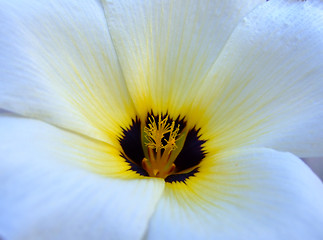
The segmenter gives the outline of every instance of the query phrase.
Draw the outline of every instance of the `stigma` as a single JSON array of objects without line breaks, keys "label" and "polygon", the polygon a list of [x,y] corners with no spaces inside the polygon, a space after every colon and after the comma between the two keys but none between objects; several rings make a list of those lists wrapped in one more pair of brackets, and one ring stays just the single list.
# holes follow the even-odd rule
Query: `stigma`
[{"label": "stigma", "polygon": [[180,125],[175,126],[175,120],[169,123],[168,115],[162,119],[161,115],[159,115],[157,124],[154,117],[148,117],[149,123],[144,128],[144,139],[146,140],[144,144],[147,149],[148,157],[144,157],[142,161],[142,166],[146,171],[150,177],[154,177],[165,178],[170,175],[174,174],[176,167],[174,163],[176,158],[172,157],[174,154],[174,150],[178,148],[176,143],[179,138],[180,137],[178,133],[180,128]]}]

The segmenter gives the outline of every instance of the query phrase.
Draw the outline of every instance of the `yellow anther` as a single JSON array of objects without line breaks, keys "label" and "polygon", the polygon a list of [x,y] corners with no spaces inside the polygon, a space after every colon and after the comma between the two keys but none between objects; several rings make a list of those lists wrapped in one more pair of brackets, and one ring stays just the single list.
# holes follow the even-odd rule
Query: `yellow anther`
[{"label": "yellow anther", "polygon": [[[144,127],[145,137],[148,142],[145,145],[157,151],[159,149],[165,149],[171,142],[172,148],[172,150],[176,148],[176,138],[178,134],[179,129],[179,125],[174,131],[175,121],[172,122],[172,124],[167,123],[168,119],[167,115],[162,121],[160,115],[159,118],[158,125],[157,125],[154,117],[150,117],[149,120],[148,127]],[[169,133],[169,139],[164,139],[165,135],[165,134]],[[163,140],[167,143],[168,144],[163,144]]]},{"label": "yellow anther", "polygon": [[176,143],[178,139],[179,125],[175,128],[175,120],[168,124],[168,116],[161,120],[161,115],[159,115],[157,124],[154,117],[148,117],[149,123],[144,127],[145,139],[148,141],[144,144],[148,147],[148,159],[144,158],[142,162],[143,168],[147,171],[150,176],[157,177],[165,178],[174,172],[176,167],[173,161],[176,159],[169,157],[172,155],[172,151],[177,148]]}]

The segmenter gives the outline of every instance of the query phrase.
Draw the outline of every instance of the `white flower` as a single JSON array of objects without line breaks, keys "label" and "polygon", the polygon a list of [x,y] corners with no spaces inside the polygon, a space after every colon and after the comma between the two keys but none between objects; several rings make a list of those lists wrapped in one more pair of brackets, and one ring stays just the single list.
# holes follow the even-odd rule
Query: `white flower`
[{"label": "white flower", "polygon": [[323,239],[323,184],[298,157],[323,156],[322,138],[323,94],[323,18],[321,1],[210,1],[184,0],[138,1],[17,0],[0,2],[0,108],[9,111],[0,115],[0,236],[6,239],[272,239]]}]

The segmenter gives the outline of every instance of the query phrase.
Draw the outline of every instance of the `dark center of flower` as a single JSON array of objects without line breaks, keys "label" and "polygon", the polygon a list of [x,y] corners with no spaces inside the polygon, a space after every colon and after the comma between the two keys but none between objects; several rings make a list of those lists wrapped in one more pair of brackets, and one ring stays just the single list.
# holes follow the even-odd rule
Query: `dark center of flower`
[{"label": "dark center of flower", "polygon": [[119,139],[122,150],[121,155],[129,164],[131,170],[145,176],[164,178],[166,182],[183,182],[190,177],[194,176],[199,170],[198,166],[206,154],[203,147],[205,141],[200,139],[199,130],[195,128],[188,129],[185,119],[179,117],[174,120],[167,115],[155,115],[149,112],[145,122],[141,122],[138,118],[132,121],[131,126],[127,129],[123,129],[123,136]]}]

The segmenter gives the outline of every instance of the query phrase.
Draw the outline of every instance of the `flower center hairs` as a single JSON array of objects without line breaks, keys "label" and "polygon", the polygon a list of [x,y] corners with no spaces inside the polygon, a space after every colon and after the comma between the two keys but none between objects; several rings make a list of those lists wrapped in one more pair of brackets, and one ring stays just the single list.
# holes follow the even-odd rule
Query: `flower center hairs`
[{"label": "flower center hairs", "polygon": [[162,178],[167,182],[183,182],[196,174],[199,170],[199,165],[204,158],[206,154],[203,146],[206,141],[200,139],[199,129],[194,128],[188,128],[185,119],[179,117],[175,119],[171,118],[168,114],[164,114],[155,115],[149,112],[144,122],[136,118],[128,128],[123,130],[123,135],[119,140],[122,148],[121,155],[130,166],[130,170],[134,171],[143,176]]}]

